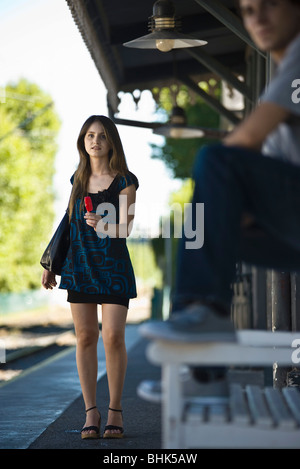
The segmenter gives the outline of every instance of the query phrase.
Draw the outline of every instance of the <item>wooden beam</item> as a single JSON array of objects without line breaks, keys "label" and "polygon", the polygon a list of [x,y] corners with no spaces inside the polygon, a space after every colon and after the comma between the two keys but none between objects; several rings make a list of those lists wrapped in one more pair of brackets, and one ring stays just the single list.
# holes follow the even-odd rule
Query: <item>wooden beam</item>
[{"label": "wooden beam", "polygon": [[251,90],[246,84],[239,80],[236,76],[232,74],[228,68],[224,66],[218,61],[204,51],[203,49],[197,48],[197,50],[193,50],[192,48],[185,48],[186,53],[193,57],[202,64],[222,79],[228,83],[234,88],[240,92],[243,96],[247,98],[251,101],[253,101],[253,98]]},{"label": "wooden beam", "polygon": [[227,109],[217,100],[213,97],[208,94],[195,83],[190,77],[181,75],[179,73],[178,78],[181,82],[187,86],[200,96],[214,109],[219,113],[225,117],[228,121],[235,125],[239,123],[241,120],[235,113]]}]

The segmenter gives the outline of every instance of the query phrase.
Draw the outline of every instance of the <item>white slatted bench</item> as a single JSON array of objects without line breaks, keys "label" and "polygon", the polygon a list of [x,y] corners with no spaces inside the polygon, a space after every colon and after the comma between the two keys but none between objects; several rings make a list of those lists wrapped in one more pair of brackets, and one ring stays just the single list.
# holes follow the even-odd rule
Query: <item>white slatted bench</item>
[{"label": "white slatted bench", "polygon": [[[269,366],[276,363],[280,366],[294,366],[292,355],[296,349],[292,345],[294,339],[300,339],[300,333],[262,331],[252,330],[237,331],[238,343],[216,343],[196,344],[157,340],[152,341],[147,348],[147,356],[150,362],[162,366],[162,447],[170,449],[211,448],[300,448],[300,391],[294,387],[286,387],[281,390],[270,387],[262,388],[256,385],[247,385],[243,387],[239,384],[231,384],[228,396],[184,396],[182,380],[179,379],[180,371],[185,365],[212,366]],[[141,334],[147,336],[141,325]]]}]

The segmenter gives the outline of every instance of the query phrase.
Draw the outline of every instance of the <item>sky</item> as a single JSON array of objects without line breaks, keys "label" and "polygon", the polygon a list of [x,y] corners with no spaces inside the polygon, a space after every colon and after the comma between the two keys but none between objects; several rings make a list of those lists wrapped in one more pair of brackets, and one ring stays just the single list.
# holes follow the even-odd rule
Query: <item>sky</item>
[{"label": "sky", "polygon": [[[56,172],[54,181],[56,193],[56,223],[61,217],[66,207],[71,187],[69,180],[78,164],[77,139],[82,124],[91,114],[100,114],[107,115],[106,90],[101,78],[74,22],[66,0],[0,0],[0,89],[10,82],[16,82],[23,77],[36,84],[44,91],[50,94],[55,104],[55,108],[62,123],[58,139],[59,148],[56,157]],[[117,125],[124,148],[129,168],[139,179],[140,186],[137,192],[136,212],[135,223],[132,236],[137,235],[143,230],[148,236],[155,235],[159,225],[160,215],[168,213],[168,204],[170,192],[175,191],[181,186],[180,181],[174,180],[162,161],[151,159],[150,143],[163,144],[163,137],[153,135],[152,130]],[[137,111],[130,94],[123,94],[119,117],[148,121],[155,120],[153,100],[149,91],[144,91]]]}]

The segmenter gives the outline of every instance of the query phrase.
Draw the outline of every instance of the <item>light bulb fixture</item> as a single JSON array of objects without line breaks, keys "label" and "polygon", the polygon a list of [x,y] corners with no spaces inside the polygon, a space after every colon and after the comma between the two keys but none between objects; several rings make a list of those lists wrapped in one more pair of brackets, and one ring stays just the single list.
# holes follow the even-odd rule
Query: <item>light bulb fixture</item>
[{"label": "light bulb fixture", "polygon": [[152,33],[122,44],[127,47],[145,49],[157,49],[163,52],[167,52],[173,49],[202,46],[208,43],[207,41],[201,40],[188,35],[182,34],[177,30],[180,28],[180,21],[175,16],[175,9],[172,1],[168,0],[157,0],[153,6],[153,14],[149,19],[148,28]]},{"label": "light bulb fixture", "polygon": [[199,138],[205,136],[204,131],[196,127],[191,127],[187,125],[186,115],[184,109],[178,106],[174,106],[170,118],[169,123],[156,128],[153,132],[154,134],[161,135],[165,137],[174,138]]}]

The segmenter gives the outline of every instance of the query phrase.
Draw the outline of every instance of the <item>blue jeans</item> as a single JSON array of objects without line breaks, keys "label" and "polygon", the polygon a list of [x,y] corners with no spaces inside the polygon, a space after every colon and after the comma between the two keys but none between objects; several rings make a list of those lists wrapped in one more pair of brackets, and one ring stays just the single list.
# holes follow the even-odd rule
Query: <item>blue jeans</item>
[{"label": "blue jeans", "polygon": [[[175,311],[186,304],[195,301],[213,302],[221,306],[229,316],[232,297],[231,286],[235,279],[236,263],[240,261],[262,267],[287,271],[300,271],[300,166],[296,166],[278,159],[267,157],[257,152],[243,148],[220,145],[210,145],[202,148],[197,158],[194,171],[195,186],[192,204],[194,218],[196,214],[196,203],[204,203],[204,242],[202,247],[197,249],[187,249],[184,232],[179,245],[177,264],[177,272],[172,311]],[[247,228],[242,227],[242,216],[246,213],[255,218],[255,224]]]}]

